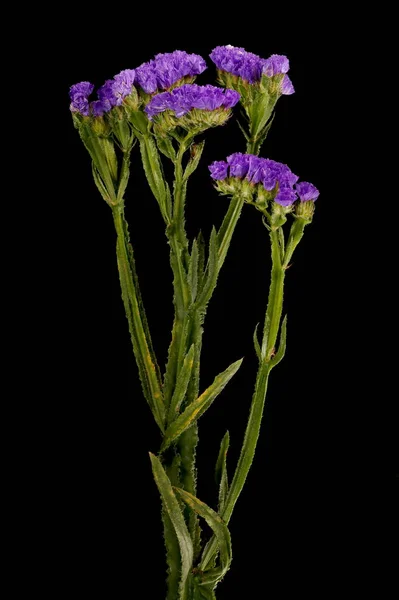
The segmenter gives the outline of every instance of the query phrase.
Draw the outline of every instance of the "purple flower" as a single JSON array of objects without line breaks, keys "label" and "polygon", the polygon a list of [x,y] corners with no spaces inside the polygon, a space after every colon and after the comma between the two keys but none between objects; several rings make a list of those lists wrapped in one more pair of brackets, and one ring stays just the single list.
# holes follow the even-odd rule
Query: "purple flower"
[{"label": "purple flower", "polygon": [[312,184],[308,182],[301,182],[296,184],[296,191],[298,195],[301,202],[310,201],[316,201],[319,195],[319,190]]},{"label": "purple flower", "polygon": [[287,186],[280,186],[278,193],[274,200],[283,207],[287,207],[294,203],[297,199],[297,195],[293,189]]},{"label": "purple flower", "polygon": [[104,113],[108,110],[107,106],[103,104],[102,100],[97,100],[90,103],[90,110],[93,116],[98,117],[103,116]]},{"label": "purple flower", "polygon": [[275,201],[283,206],[287,207],[297,200],[297,193],[300,194],[297,185],[297,192],[293,189],[294,184],[298,181],[298,176],[293,173],[287,165],[268,159],[260,158],[254,155],[238,153],[235,153],[227,157],[227,163],[223,161],[214,162],[210,167],[211,175],[214,179],[220,180],[228,177],[245,178],[252,184],[262,184],[265,190],[270,191],[274,190],[278,185],[278,190]]},{"label": "purple flower", "polygon": [[114,79],[111,85],[112,92],[115,99],[115,104],[119,106],[122,104],[123,99],[131,93],[135,78],[135,70],[127,69],[122,71],[114,77]]},{"label": "purple flower", "polygon": [[239,178],[243,177],[247,174],[249,165],[249,161],[250,155],[239,153],[235,153],[227,157],[227,161],[230,167],[230,176],[235,177],[239,177]]},{"label": "purple flower", "polygon": [[281,93],[284,95],[290,95],[294,93],[295,91],[294,87],[288,75],[284,75],[284,77],[281,84]]},{"label": "purple flower", "polygon": [[224,161],[214,161],[209,167],[209,169],[211,173],[211,177],[216,180],[222,180],[226,178],[227,176],[228,167],[229,165]]},{"label": "purple flower", "polygon": [[101,102],[103,106],[105,111],[109,111],[112,107],[116,106],[116,98],[114,94],[113,88],[114,82],[113,80],[108,80],[98,89],[97,93],[98,97]]},{"label": "purple flower", "polygon": [[192,77],[203,72],[206,68],[206,64],[204,60],[201,56],[194,54],[189,54],[183,51],[177,50],[171,53],[161,54],[156,55],[155,59],[141,65],[136,71],[136,80],[146,93],[152,94],[158,89],[168,89],[178,81],[187,76]]},{"label": "purple flower", "polygon": [[154,93],[157,89],[157,79],[153,64],[154,60],[147,63],[144,63],[136,69],[136,81],[142,88],[146,93],[150,94]]},{"label": "purple flower", "polygon": [[240,95],[232,90],[227,90],[210,85],[203,86],[199,86],[195,84],[185,84],[169,92],[165,92],[154,96],[145,109],[150,119],[155,115],[167,110],[173,110],[177,117],[181,117],[194,108],[198,109],[211,111],[220,108],[230,108],[238,102]]},{"label": "purple flower", "polygon": [[289,61],[287,56],[274,54],[264,61],[263,70],[263,74],[269,77],[280,74],[284,74],[288,72],[289,68]]},{"label": "purple flower", "polygon": [[70,87],[69,95],[71,100],[70,109],[73,112],[80,112],[82,115],[87,116],[89,115],[89,105],[88,98],[94,89],[94,85],[89,82],[84,81],[74,85]]},{"label": "purple flower", "polygon": [[243,48],[228,45],[226,46],[218,46],[211,52],[210,57],[217,67],[219,69],[241,77],[251,83],[261,80],[262,68],[265,61],[255,54],[248,52]]}]

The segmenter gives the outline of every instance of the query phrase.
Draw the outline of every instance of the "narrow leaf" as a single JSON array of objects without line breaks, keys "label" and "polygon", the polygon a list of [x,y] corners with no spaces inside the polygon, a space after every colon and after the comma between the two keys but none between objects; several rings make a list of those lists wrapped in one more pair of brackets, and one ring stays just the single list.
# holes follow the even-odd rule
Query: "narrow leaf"
[{"label": "narrow leaf", "polygon": [[166,196],[167,195],[166,188],[167,185],[164,180],[163,173],[158,151],[152,136],[148,135],[140,136],[140,147],[143,165],[146,177],[152,192],[158,203],[165,221],[168,221],[167,215]]},{"label": "narrow leaf", "polygon": [[183,179],[187,181],[191,174],[195,171],[198,166],[199,162],[201,158],[205,143],[205,140],[197,144],[193,144],[190,149],[191,156],[184,172]]},{"label": "narrow leaf", "polygon": [[159,459],[154,455],[150,453],[153,475],[162,499],[163,505],[170,519],[173,526],[179,543],[181,558],[181,575],[179,600],[184,600],[184,593],[187,579],[191,571],[193,558],[193,548],[191,539],[178,501],[173,491],[172,486],[165,472]]},{"label": "narrow leaf", "polygon": [[205,271],[205,241],[201,230],[197,238],[198,252],[198,275],[197,294],[201,292],[203,287]]},{"label": "narrow leaf", "polygon": [[247,142],[250,138],[243,126],[241,124],[239,120],[237,118],[237,123]]},{"label": "narrow leaf", "polygon": [[260,133],[259,132],[258,137],[256,141],[256,153],[259,153],[260,149],[260,148],[266,139],[267,136],[275,117],[275,113],[273,113],[271,117]]},{"label": "narrow leaf", "polygon": [[220,560],[221,564],[220,568],[212,569],[201,576],[201,583],[209,583],[219,581],[226,573],[230,566],[232,557],[231,537],[227,526],[216,512],[197,498],[189,493],[179,488],[173,488],[183,501],[201,516],[205,520],[216,536],[220,554]]},{"label": "narrow leaf", "polygon": [[191,292],[191,296],[193,302],[196,297],[197,293],[198,279],[198,245],[196,240],[194,239],[192,246],[188,275],[188,282]]},{"label": "narrow leaf", "polygon": [[259,360],[261,360],[261,350],[257,335],[257,331],[259,324],[258,322],[257,324],[254,331],[253,338],[256,354]]},{"label": "narrow leaf", "polygon": [[207,410],[214,400],[224,388],[240,367],[243,359],[240,359],[232,364],[223,372],[217,376],[211,386],[186,408],[185,410],[166,430],[161,451],[163,451],[202,415]]},{"label": "narrow leaf", "polygon": [[229,431],[228,430],[222,440],[218,457],[215,470],[215,476],[216,482],[219,488],[218,503],[218,512],[221,514],[224,508],[225,501],[228,493],[228,483],[227,468],[226,459],[230,441]]},{"label": "narrow leaf", "polygon": [[176,158],[176,152],[173,146],[172,140],[168,137],[164,137],[156,136],[156,139],[157,145],[159,149],[166,157],[170,159],[174,162]]},{"label": "narrow leaf", "polygon": [[280,341],[278,350],[275,355],[271,360],[271,364],[274,368],[284,357],[286,349],[286,339],[287,319],[287,315],[285,315],[281,327],[280,337]]},{"label": "narrow leaf", "polygon": [[241,213],[244,202],[240,196],[233,196],[230,202],[230,204],[217,235],[218,247],[218,270],[220,270],[224,262],[235,228]]},{"label": "narrow leaf", "polygon": [[177,418],[181,404],[185,397],[193,366],[194,353],[195,347],[193,343],[184,359],[183,365],[178,376],[174,392],[169,406],[168,423],[169,425]]},{"label": "narrow leaf", "polygon": [[214,226],[212,229],[209,246],[209,250],[206,279],[202,290],[196,303],[198,308],[201,310],[205,309],[208,302],[216,285],[218,273],[218,243],[216,230]]}]

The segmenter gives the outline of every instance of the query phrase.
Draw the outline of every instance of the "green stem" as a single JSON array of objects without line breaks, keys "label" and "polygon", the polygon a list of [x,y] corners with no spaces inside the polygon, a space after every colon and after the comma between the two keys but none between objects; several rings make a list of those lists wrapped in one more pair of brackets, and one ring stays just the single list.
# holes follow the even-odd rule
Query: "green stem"
[{"label": "green stem", "polygon": [[294,252],[302,237],[304,233],[304,229],[307,223],[306,219],[296,218],[291,227],[289,238],[286,249],[283,263],[283,267],[285,270],[288,266]]},{"label": "green stem", "polygon": [[[252,401],[248,423],[246,429],[243,445],[232,483],[227,497],[222,515],[224,522],[228,524],[233,512],[236,503],[246,481],[254,457],[259,436],[261,423],[264,409],[269,374],[271,369],[270,364],[265,363],[261,363],[258,370],[255,389]],[[211,561],[217,550],[217,542],[214,535],[204,550],[202,561],[199,567],[201,570],[205,570]]]},{"label": "green stem", "polygon": [[145,392],[156,421],[162,432],[164,432],[165,416],[164,404],[156,367],[151,356],[151,341],[147,340],[138,300],[138,293],[135,288],[125,233],[124,224],[123,203],[113,208],[114,223],[117,234],[117,250],[118,266],[124,303],[133,345],[134,352]]},{"label": "green stem", "polygon": [[256,150],[257,142],[257,138],[251,138],[247,141],[246,152],[248,154],[253,154],[255,155],[259,153]]},{"label": "green stem", "polygon": [[281,320],[285,271],[282,264],[278,230],[271,230],[270,234],[272,253],[272,263],[271,282],[269,292],[269,296],[265,319],[261,353],[264,360],[269,361],[273,355]]},{"label": "green stem", "polygon": [[[255,389],[251,405],[250,413],[240,456],[222,515],[223,520],[228,524],[239,496],[242,490],[249,472],[255,454],[264,408],[269,374],[274,365],[271,361],[273,354],[281,319],[283,297],[284,275],[285,271],[282,265],[281,255],[280,238],[278,230],[272,230],[270,234],[272,253],[272,271],[268,302],[266,313],[264,333],[262,345],[262,358],[258,370]],[[213,536],[204,551],[200,569],[204,571],[211,562],[217,551],[217,542],[215,536]]]}]

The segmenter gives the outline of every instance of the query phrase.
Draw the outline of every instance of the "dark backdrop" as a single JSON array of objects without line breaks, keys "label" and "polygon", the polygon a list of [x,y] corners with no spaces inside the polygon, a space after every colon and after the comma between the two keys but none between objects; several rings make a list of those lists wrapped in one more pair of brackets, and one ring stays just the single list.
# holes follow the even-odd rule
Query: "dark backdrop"
[{"label": "dark backdrop", "polygon": [[[354,308],[346,283],[356,281],[357,273],[345,259],[348,240],[345,222],[337,230],[338,204],[348,200],[337,195],[335,136],[337,121],[330,84],[337,78],[337,61],[325,37],[327,21],[317,30],[295,25],[289,30],[265,22],[265,35],[228,30],[202,16],[203,23],[186,33],[180,22],[177,33],[171,33],[169,22],[162,35],[138,27],[128,36],[120,13],[117,33],[104,21],[102,32],[90,33],[89,22],[71,29],[62,61],[58,122],[64,125],[59,178],[63,182],[52,207],[58,235],[58,265],[62,269],[61,312],[54,317],[55,334],[65,340],[57,378],[61,400],[50,408],[48,468],[51,492],[47,502],[53,525],[50,541],[55,553],[52,584],[55,598],[66,594],[93,597],[163,599],[165,571],[159,496],[151,475],[148,451],[157,452],[160,438],[141,392],[119,288],[115,257],[115,237],[110,211],[92,182],[89,158],[73,126],[68,109],[68,87],[85,79],[98,86],[124,68],[132,68],[160,53],[181,49],[207,56],[215,45],[231,43],[266,57],[273,53],[287,54],[291,62],[290,75],[297,93],[279,100],[274,123],[260,154],[288,164],[301,179],[313,182],[321,191],[313,224],[308,227],[287,274],[284,309],[288,314],[287,356],[271,375],[263,424],[255,461],[231,522],[234,559],[231,570],[217,590],[220,600],[232,598],[286,598],[297,592],[312,598],[323,598],[341,587],[354,568],[353,556],[370,533],[370,525],[364,529],[364,507],[358,491],[373,468],[373,452],[364,448],[362,412],[357,410],[359,398],[345,357],[354,345],[346,323]],[[198,496],[214,507],[216,494],[213,472],[219,444],[226,429],[230,431],[229,473],[232,477],[239,454],[254,385],[257,364],[251,336],[256,324],[263,321],[270,275],[269,239],[258,212],[245,206],[206,318],[201,371],[201,390],[230,363],[244,356],[243,365],[230,384],[200,421]],[[164,366],[173,321],[171,276],[163,223],[145,179],[137,147],[133,150],[131,176],[126,197],[126,208],[142,291],[159,364]],[[212,188],[207,165],[245,147],[234,118],[224,127],[207,132],[204,156],[188,187],[187,228],[191,239],[201,228],[208,239],[212,224],[219,226],[229,202]],[[196,83],[214,83],[214,67],[208,58],[208,69]]]}]

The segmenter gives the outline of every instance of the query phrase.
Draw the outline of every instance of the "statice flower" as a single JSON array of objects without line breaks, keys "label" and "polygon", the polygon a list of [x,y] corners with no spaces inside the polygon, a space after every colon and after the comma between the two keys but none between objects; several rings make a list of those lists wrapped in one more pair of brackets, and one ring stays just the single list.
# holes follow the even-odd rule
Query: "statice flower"
[{"label": "statice flower", "polygon": [[217,67],[219,69],[240,77],[252,83],[260,80],[262,74],[262,70],[265,60],[250,52],[248,52],[243,48],[228,45],[226,46],[218,46],[211,52],[210,57]]},{"label": "statice flower", "polygon": [[71,86],[70,89],[69,94],[71,102],[70,107],[71,112],[78,112],[85,116],[88,116],[90,111],[88,98],[94,89],[94,85],[89,82],[84,81]]},{"label": "statice flower", "polygon": [[141,65],[136,71],[136,82],[146,93],[151,94],[155,92],[159,89],[166,90],[185,77],[194,77],[203,72],[206,68],[206,64],[204,60],[201,56],[194,54],[189,54],[183,51],[177,50],[171,53],[159,54],[155,56],[155,59]]},{"label": "statice flower", "polygon": [[209,111],[213,111],[219,108],[229,109],[238,103],[240,97],[239,93],[232,90],[228,90],[210,85],[202,86],[194,84],[186,84],[182,86],[174,89],[170,92],[165,92],[155,95],[146,107],[145,110],[151,120],[156,115],[167,110],[173,111],[176,117],[181,117],[193,109],[199,109]]},{"label": "statice flower", "polygon": [[[247,51],[243,48],[228,45],[226,46],[219,46],[214,49],[210,55],[210,57],[219,70],[240,77],[251,84],[259,83],[263,74],[269,77],[287,73],[289,69],[289,61],[286,56],[277,54],[271,55],[268,59],[264,59],[252,53]],[[286,74],[281,83],[280,91],[282,95],[289,95],[294,93],[294,88],[290,79]]]},{"label": "statice flower", "polygon": [[[227,157],[227,161],[217,161],[211,164],[209,168],[213,179],[219,181],[227,179],[231,182],[231,178],[240,179],[244,179],[254,186],[259,185],[266,191],[271,193],[274,201],[284,207],[292,205],[299,197],[301,201],[310,200],[315,200],[318,196],[318,191],[312,184],[305,182],[297,184],[298,176],[292,172],[288,166],[282,163],[269,159],[262,158],[249,154],[235,153]],[[273,190],[275,195],[272,194]]]},{"label": "statice flower", "polygon": [[298,195],[301,202],[310,201],[316,201],[319,195],[319,190],[312,184],[308,182],[301,182],[296,185],[296,191]]},{"label": "statice flower", "polygon": [[289,61],[286,56],[274,54],[264,61],[263,66],[262,72],[269,77],[280,74],[286,74],[289,70]]}]

